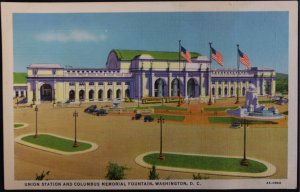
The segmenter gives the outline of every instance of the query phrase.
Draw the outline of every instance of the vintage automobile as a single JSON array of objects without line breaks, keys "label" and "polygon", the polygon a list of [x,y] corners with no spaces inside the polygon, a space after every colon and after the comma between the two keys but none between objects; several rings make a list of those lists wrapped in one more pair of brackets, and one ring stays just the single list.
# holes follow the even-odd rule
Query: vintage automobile
[{"label": "vintage automobile", "polygon": [[97,110],[97,106],[96,105],[92,105],[88,107],[84,110],[84,112],[91,113],[95,112]]},{"label": "vintage automobile", "polygon": [[144,122],[152,122],[154,119],[152,116],[148,115],[144,117]]},{"label": "vintage automobile", "polygon": [[104,109],[100,109],[95,112],[97,116],[104,116],[108,114],[106,110]]}]

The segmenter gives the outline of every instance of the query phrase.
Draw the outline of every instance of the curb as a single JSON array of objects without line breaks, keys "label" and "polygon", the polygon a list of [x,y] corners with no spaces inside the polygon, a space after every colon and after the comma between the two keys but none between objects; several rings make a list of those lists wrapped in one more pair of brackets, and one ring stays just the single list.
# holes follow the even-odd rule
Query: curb
[{"label": "curb", "polygon": [[[197,173],[209,174],[216,175],[233,176],[250,177],[267,177],[275,174],[276,172],[276,167],[270,163],[262,160],[260,160],[253,158],[246,158],[248,159],[256,161],[264,164],[267,168],[268,169],[264,172],[258,173],[252,173],[236,172],[218,171],[214,171],[202,169],[181,168],[174,167],[160,166],[156,166],[157,169],[164,170],[180,172]],[[155,153],[160,153],[157,151],[153,151],[145,153],[144,153],[136,157],[135,162],[139,165],[146,168],[150,168],[153,166],[143,161],[143,157],[150,154]],[[223,157],[238,158],[242,159],[242,157],[238,156],[224,156],[220,155],[200,154],[186,153],[168,152],[164,152],[170,154],[187,155],[202,156],[219,157]]]},{"label": "curb", "polygon": [[26,127],[28,127],[29,124],[25,123],[18,122],[14,122],[14,124],[24,124],[22,126],[18,127],[15,128],[14,126],[14,128],[15,130],[22,129]]},{"label": "curb", "polygon": [[[95,143],[83,140],[78,140],[76,141],[87,143],[92,145],[91,148],[88,149],[83,151],[71,152],[66,152],[41,146],[27,142],[22,140],[22,138],[30,135],[34,135],[34,133],[30,133],[28,134],[24,134],[19,136],[15,138],[15,142],[16,142],[23,145],[34,148],[49,152],[61,155],[72,155],[85,153],[93,151],[97,149],[98,147],[99,146]],[[41,134],[45,134],[69,140],[73,140],[74,139],[70,138],[54,134],[50,133],[38,133]]]}]

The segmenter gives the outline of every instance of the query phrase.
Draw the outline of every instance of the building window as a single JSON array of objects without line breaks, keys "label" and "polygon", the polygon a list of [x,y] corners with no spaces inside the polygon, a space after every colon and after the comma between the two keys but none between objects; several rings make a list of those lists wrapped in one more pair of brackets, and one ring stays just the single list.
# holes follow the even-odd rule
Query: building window
[{"label": "building window", "polygon": [[103,85],[103,82],[98,82],[98,85]]},{"label": "building window", "polygon": [[79,93],[79,97],[80,101],[83,101],[85,98],[85,91],[84,90],[80,90]]},{"label": "building window", "polygon": [[112,82],[108,82],[108,85],[112,85]]},{"label": "building window", "polygon": [[129,85],[130,83],[129,82],[125,82],[125,85]]},{"label": "building window", "polygon": [[79,82],[79,85],[85,85],[85,83],[83,82]]},{"label": "building window", "polygon": [[24,97],[24,91],[21,91],[21,97]]},{"label": "building window", "polygon": [[89,82],[89,85],[94,85],[94,82]]},{"label": "building window", "polygon": [[36,75],[37,75],[38,70],[37,69],[33,69],[33,74]]},{"label": "building window", "polygon": [[19,97],[19,92],[17,90],[15,93],[16,97]]},{"label": "building window", "polygon": [[70,82],[69,85],[70,86],[74,86],[76,84],[74,82]]},{"label": "building window", "polygon": [[121,82],[117,82],[116,85],[121,85]]}]

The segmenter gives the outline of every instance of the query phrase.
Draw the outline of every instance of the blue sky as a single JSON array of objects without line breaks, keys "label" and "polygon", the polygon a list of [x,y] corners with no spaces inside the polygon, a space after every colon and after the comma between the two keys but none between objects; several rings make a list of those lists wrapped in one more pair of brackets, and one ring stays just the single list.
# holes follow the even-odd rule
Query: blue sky
[{"label": "blue sky", "polygon": [[[126,49],[168,51],[178,51],[178,39],[185,48],[193,52],[197,52],[209,56],[209,41],[213,42],[213,47],[223,55],[225,68],[236,68],[237,58],[236,44],[240,44],[240,49],[249,56],[252,66],[263,67],[271,67],[278,72],[287,73],[288,69],[288,12],[186,12],[163,13],[103,13],[53,14],[27,14],[17,13],[13,14],[14,50],[14,72],[25,72],[28,65],[34,63],[58,63],[63,66],[84,67],[104,67],[109,53],[112,49]],[[219,68],[215,61],[212,66]]]}]

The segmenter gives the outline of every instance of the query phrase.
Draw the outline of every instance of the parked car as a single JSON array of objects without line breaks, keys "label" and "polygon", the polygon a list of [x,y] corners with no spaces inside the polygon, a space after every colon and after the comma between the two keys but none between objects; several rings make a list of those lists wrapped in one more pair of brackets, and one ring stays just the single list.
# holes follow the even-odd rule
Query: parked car
[{"label": "parked car", "polygon": [[104,109],[100,109],[96,111],[96,115],[99,116],[104,116],[108,114],[106,110]]},{"label": "parked car", "polygon": [[140,113],[136,113],[138,114],[135,114],[134,119],[136,120],[140,120],[142,116]]},{"label": "parked car", "polygon": [[91,113],[95,112],[97,110],[97,106],[96,105],[92,105],[90,106],[84,110],[84,112]]},{"label": "parked car", "polygon": [[144,117],[144,122],[151,122],[155,119],[151,116],[148,115]]}]

